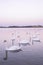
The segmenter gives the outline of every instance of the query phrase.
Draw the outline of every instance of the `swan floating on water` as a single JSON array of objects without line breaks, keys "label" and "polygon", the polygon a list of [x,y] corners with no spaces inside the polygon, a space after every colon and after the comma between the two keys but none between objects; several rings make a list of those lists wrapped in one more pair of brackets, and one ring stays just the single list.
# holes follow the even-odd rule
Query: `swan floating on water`
[{"label": "swan floating on water", "polygon": [[7,60],[8,56],[8,52],[10,51],[11,52],[15,51],[13,52],[17,52],[21,51],[21,47],[19,46],[12,46],[10,47],[5,49],[5,55],[6,55],[4,59],[5,60]]}]

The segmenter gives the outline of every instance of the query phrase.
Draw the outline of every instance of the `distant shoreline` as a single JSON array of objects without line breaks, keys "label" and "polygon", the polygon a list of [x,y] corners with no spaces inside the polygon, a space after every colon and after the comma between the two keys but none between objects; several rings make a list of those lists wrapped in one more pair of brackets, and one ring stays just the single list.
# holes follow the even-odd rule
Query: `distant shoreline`
[{"label": "distant shoreline", "polygon": [[0,26],[0,28],[43,28],[43,26],[39,25],[37,26],[33,25],[35,26],[7,26],[9,27],[4,26]]}]

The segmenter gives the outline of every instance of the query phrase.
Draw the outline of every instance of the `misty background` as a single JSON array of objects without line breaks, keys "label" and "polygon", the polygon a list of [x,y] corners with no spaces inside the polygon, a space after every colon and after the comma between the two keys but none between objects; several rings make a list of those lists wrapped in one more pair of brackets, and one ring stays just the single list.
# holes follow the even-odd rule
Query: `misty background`
[{"label": "misty background", "polygon": [[4,26],[13,25],[43,25],[43,0],[0,0],[0,26]]}]

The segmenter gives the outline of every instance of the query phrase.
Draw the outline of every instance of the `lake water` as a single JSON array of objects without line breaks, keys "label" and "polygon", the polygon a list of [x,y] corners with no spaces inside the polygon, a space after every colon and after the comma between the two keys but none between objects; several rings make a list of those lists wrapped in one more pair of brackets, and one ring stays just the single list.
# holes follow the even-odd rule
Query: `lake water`
[{"label": "lake water", "polygon": [[[0,65],[43,65],[43,28],[0,28]],[[8,59],[7,60],[3,60],[3,59],[5,56],[5,48],[8,47],[12,46],[12,39],[14,39],[14,45],[19,45],[19,42],[25,40],[29,42],[29,45],[24,45],[26,46],[22,45],[22,47],[21,45],[22,51],[16,53],[14,52],[8,52]],[[32,37],[36,35],[37,37],[38,35],[38,39],[39,38],[41,42],[34,42],[32,45]]]}]

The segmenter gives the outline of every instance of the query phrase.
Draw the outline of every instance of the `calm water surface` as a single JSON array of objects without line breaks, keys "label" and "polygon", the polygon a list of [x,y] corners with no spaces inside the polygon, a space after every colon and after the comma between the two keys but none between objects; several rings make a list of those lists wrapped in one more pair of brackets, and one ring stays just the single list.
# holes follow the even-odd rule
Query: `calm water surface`
[{"label": "calm water surface", "polygon": [[[43,29],[0,29],[0,65],[43,65]],[[12,44],[12,40],[11,42],[12,38],[12,37],[16,39],[19,39],[17,38],[18,34],[20,37],[19,42],[22,38],[27,40],[28,40],[29,36],[27,35],[27,31],[30,35],[31,32],[31,36],[37,32],[40,33],[40,37],[39,35],[41,42],[35,42],[32,44],[31,42],[30,45],[23,46],[22,44],[22,48],[21,46],[22,50],[22,51],[16,53],[14,52],[8,52],[8,59],[7,60],[3,60],[3,59],[5,56],[5,47],[11,46]],[[6,38],[7,42],[5,43],[3,42]],[[15,43],[16,42],[18,41],[13,42]],[[13,35],[11,34],[14,33]],[[24,36],[23,34],[24,32]],[[33,32],[33,33],[32,34],[32,32]],[[22,34],[22,37],[21,36]],[[16,43],[16,44],[17,44],[18,43]]]}]

